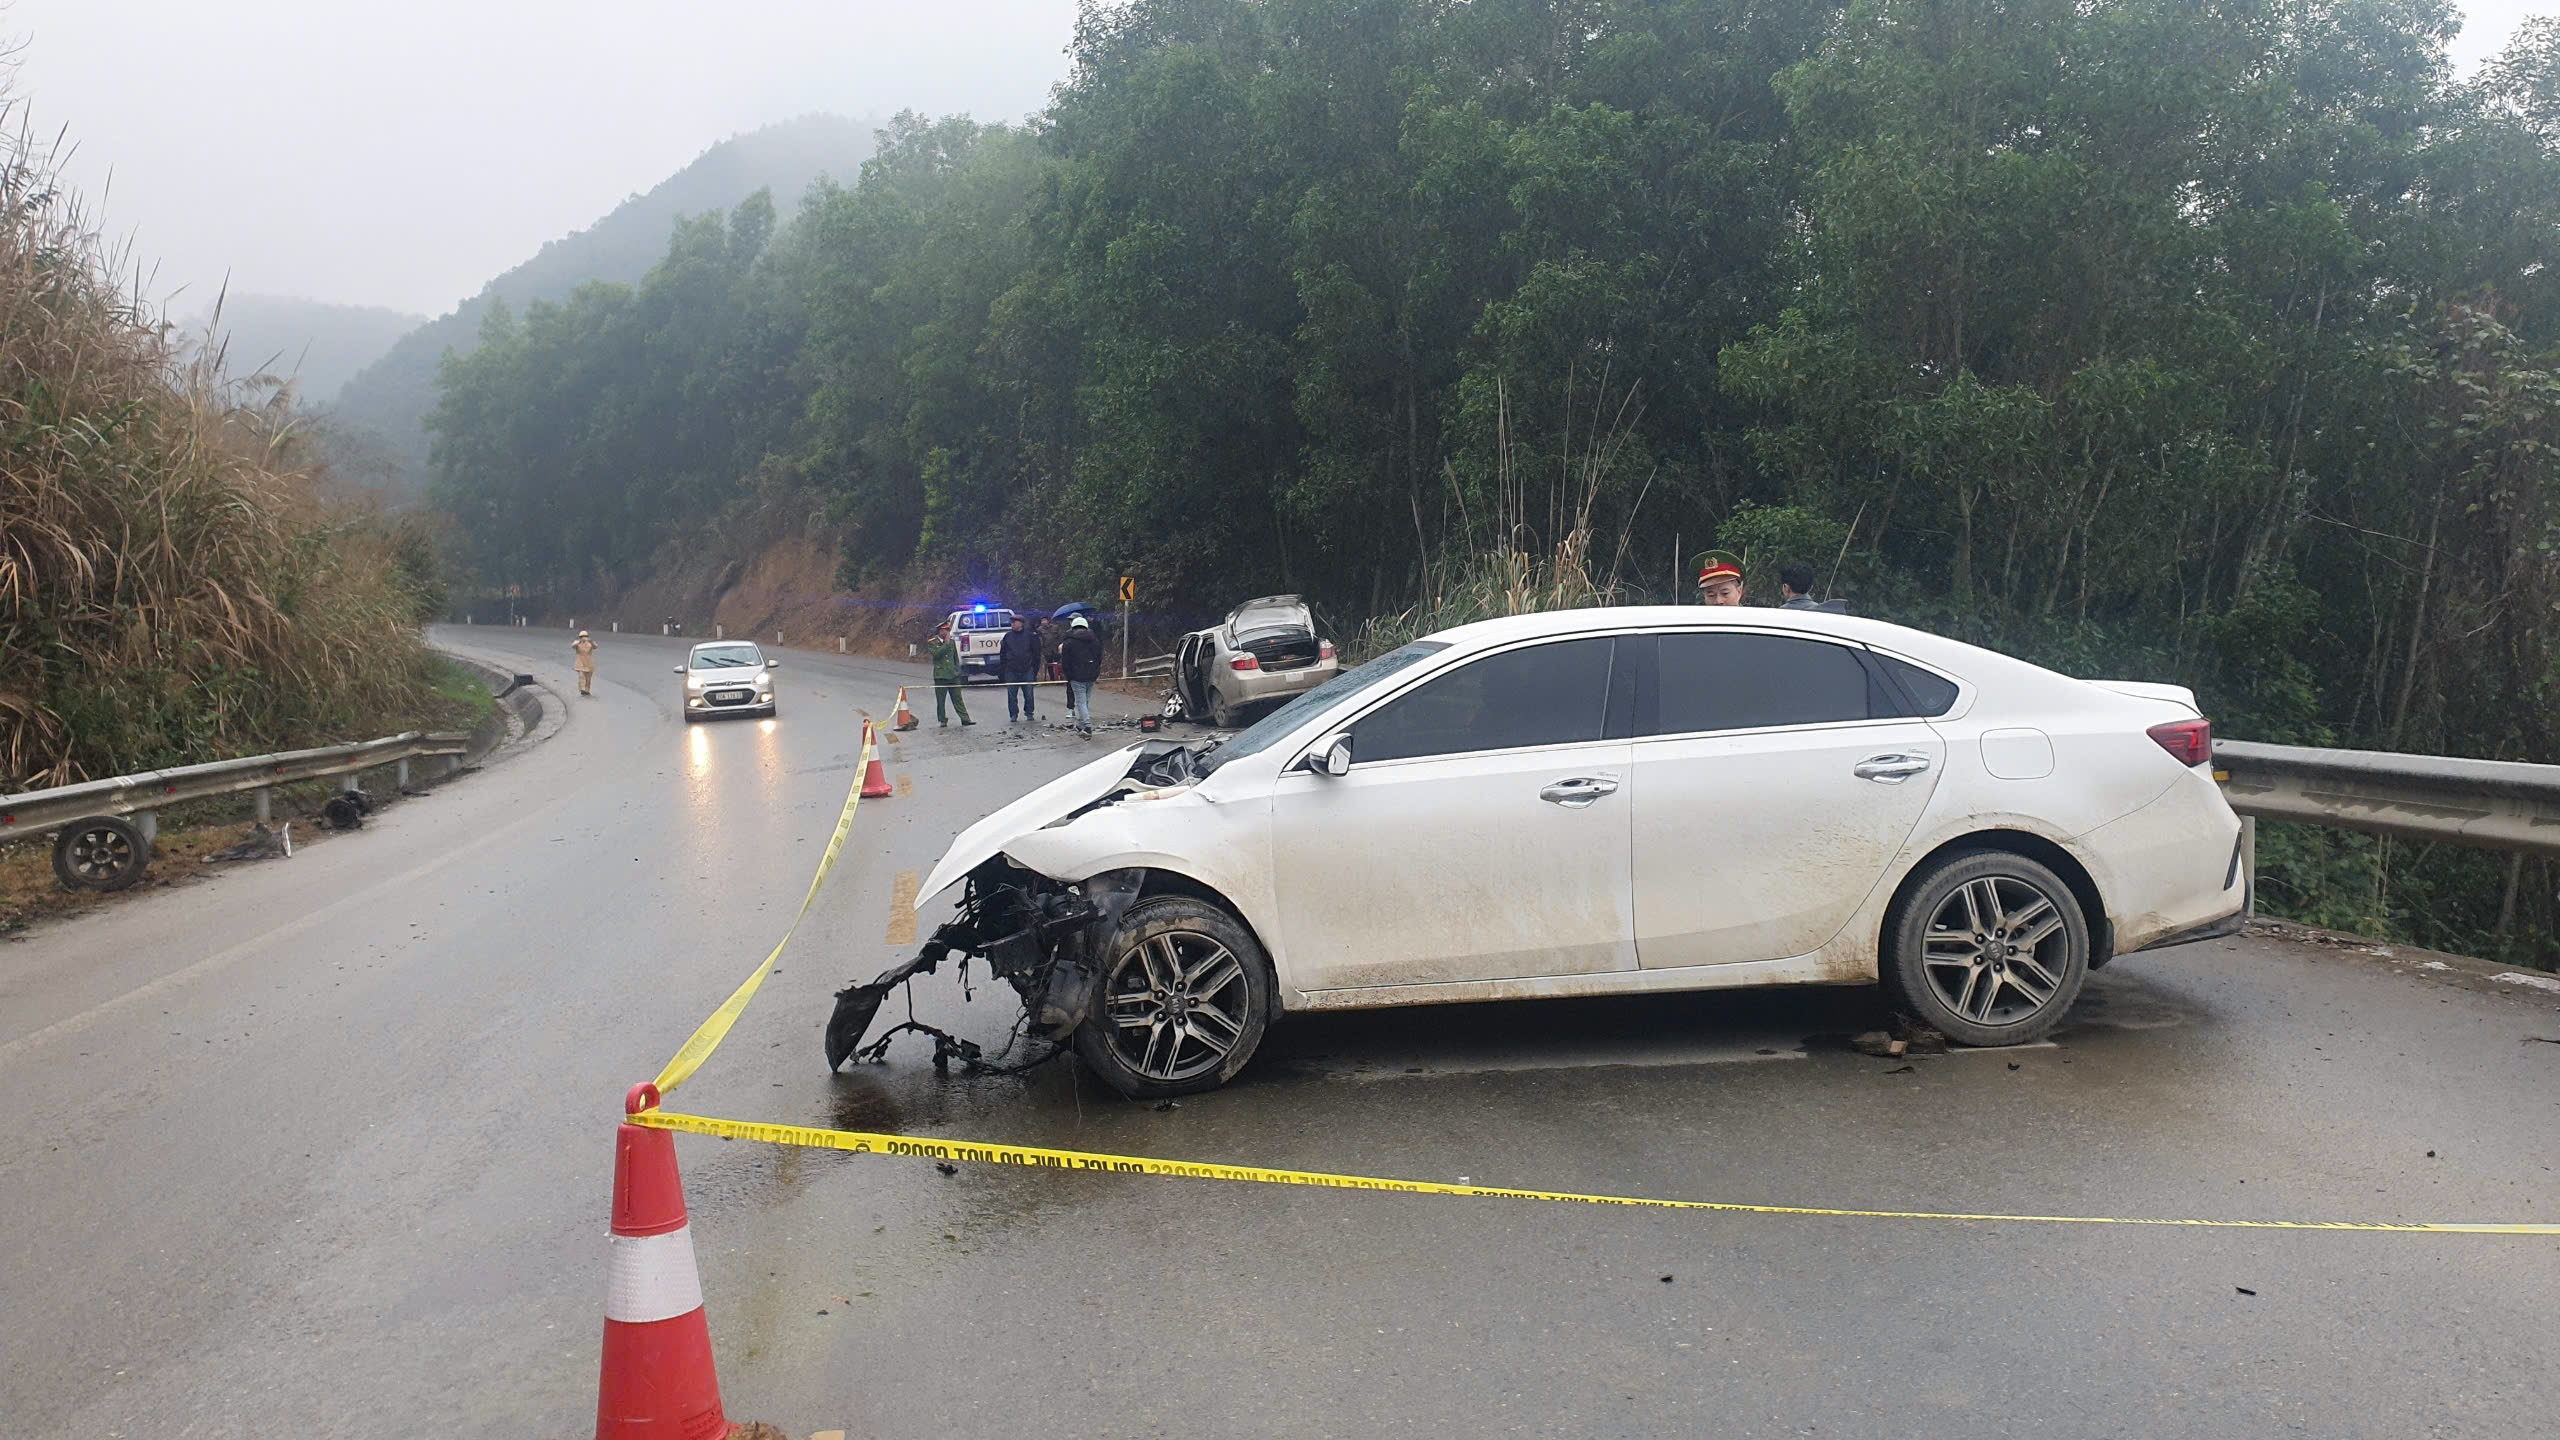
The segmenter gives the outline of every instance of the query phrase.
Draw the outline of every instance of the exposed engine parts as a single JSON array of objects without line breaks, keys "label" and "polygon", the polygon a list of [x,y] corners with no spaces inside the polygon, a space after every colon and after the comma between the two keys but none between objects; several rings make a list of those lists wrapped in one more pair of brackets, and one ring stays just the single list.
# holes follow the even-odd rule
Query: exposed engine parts
[{"label": "exposed engine parts", "polygon": [[[956,1060],[976,1072],[999,1068],[977,1044],[915,1019],[910,998],[909,1017],[865,1044],[863,1039],[888,994],[957,955],[964,968],[970,959],[983,959],[993,975],[1011,985],[1024,1004],[1021,1032],[1056,1046],[1065,1043],[1092,1011],[1100,974],[1091,939],[1108,933],[1139,891],[1139,877],[1130,871],[1101,876],[1071,887],[1026,872],[998,856],[969,875],[959,917],[939,928],[914,957],[867,982],[839,991],[824,1039],[831,1070],[854,1058],[879,1063],[895,1035],[909,1031],[932,1036],[937,1070]],[[1022,1065],[1002,1068],[1021,1069],[1050,1057],[1045,1053]]]}]

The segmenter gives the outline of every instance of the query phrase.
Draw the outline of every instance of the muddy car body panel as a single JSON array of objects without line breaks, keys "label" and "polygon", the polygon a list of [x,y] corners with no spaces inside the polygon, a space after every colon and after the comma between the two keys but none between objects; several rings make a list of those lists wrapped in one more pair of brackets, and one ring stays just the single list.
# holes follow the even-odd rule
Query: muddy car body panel
[{"label": "muddy car body panel", "polygon": [[[2246,909],[2234,817],[2197,750],[2194,697],[2176,686],[2077,681],[1995,653],[1873,620],[1818,613],[1681,607],[1564,611],[1460,626],[1339,676],[1222,743],[1148,742],[1093,761],[969,828],[931,875],[928,895],[960,882],[1045,896],[1061,932],[1086,922],[1073,993],[1119,1015],[1143,995],[1110,981],[1115,917],[1176,896],[1230,914],[1267,962],[1278,1011],[1878,980],[1969,1043],[2015,1043],[2050,1029],[2088,969],[2123,951],[2226,931]],[[1049,1008],[1054,1021],[1098,1024],[1072,1003]]]}]

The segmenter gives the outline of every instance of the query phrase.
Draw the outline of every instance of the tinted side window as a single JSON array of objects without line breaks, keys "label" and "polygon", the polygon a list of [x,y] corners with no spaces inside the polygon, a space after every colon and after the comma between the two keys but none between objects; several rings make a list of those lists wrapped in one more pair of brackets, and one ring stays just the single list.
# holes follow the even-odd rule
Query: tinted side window
[{"label": "tinted side window", "polygon": [[1612,640],[1596,637],[1533,646],[1484,657],[1430,681],[1360,720],[1353,728],[1352,753],[1355,763],[1598,740],[1602,739],[1611,668]]},{"label": "tinted side window", "polygon": [[1925,718],[1944,715],[1955,703],[1959,688],[1953,681],[1907,662],[1883,655],[1870,655],[1909,703],[1876,711],[1880,715],[1906,715]]},{"label": "tinted side window", "polygon": [[1774,635],[1678,633],[1659,636],[1656,720],[1649,733],[1672,734],[1870,719],[1869,675],[1856,653],[1841,645]]}]

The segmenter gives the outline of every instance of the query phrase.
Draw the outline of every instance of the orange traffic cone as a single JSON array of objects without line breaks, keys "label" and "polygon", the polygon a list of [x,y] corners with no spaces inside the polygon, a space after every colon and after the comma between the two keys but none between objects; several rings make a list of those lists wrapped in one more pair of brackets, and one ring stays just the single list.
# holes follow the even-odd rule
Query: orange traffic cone
[{"label": "orange traffic cone", "polygon": [[869,758],[865,770],[860,794],[864,798],[879,798],[889,796],[894,792],[877,751],[873,722],[866,719],[864,723],[864,747]]},{"label": "orange traffic cone", "polygon": [[[730,1433],[719,1394],[700,1283],[671,1133],[625,1122],[618,1127],[597,1427],[597,1440],[719,1440]],[[625,1111],[635,1113],[658,1103],[656,1086],[643,1082],[628,1093]]]},{"label": "orange traffic cone", "polygon": [[917,717],[910,708],[908,703],[906,687],[902,685],[899,689],[893,723],[896,730],[905,731],[916,729],[920,723]]}]

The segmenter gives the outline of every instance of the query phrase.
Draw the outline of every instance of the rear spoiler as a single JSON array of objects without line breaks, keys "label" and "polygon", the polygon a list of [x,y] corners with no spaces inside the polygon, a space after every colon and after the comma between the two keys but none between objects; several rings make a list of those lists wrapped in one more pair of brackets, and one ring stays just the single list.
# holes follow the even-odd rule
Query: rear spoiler
[{"label": "rear spoiler", "polygon": [[2135,698],[2167,702],[2178,705],[2193,713],[2201,715],[2201,708],[2193,691],[2187,687],[2144,682],[2108,680],[2098,680],[2088,682],[2110,691]]}]

